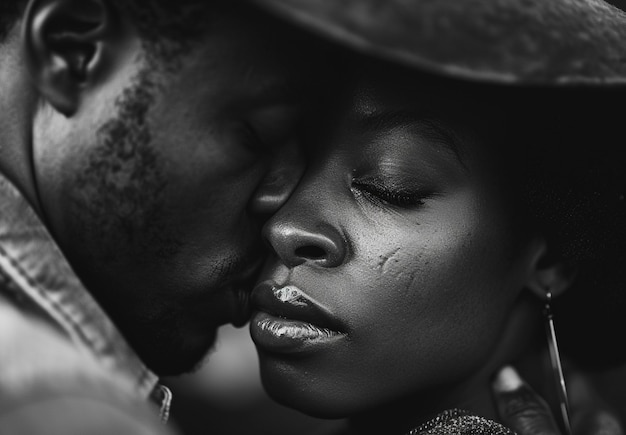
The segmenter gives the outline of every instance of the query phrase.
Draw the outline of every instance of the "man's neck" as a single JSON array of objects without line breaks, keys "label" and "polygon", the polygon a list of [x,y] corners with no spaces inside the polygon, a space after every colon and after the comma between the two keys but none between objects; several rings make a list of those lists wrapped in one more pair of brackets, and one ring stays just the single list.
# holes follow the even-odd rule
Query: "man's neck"
[{"label": "man's neck", "polygon": [[33,176],[31,139],[32,131],[32,119],[34,107],[34,93],[31,84],[27,77],[27,70],[20,53],[20,44],[16,29],[0,45],[0,110],[0,172],[16,186],[28,200],[37,213],[41,215],[34,176]]}]

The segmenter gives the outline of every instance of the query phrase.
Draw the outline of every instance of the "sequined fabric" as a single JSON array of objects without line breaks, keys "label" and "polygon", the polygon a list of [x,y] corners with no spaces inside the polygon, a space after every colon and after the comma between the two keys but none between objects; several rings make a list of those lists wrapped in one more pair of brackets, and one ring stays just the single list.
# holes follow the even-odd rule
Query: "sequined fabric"
[{"label": "sequined fabric", "polygon": [[515,432],[496,422],[477,416],[473,415],[466,411],[457,409],[451,409],[443,412],[433,419],[406,433],[406,435],[506,435],[515,435]]}]

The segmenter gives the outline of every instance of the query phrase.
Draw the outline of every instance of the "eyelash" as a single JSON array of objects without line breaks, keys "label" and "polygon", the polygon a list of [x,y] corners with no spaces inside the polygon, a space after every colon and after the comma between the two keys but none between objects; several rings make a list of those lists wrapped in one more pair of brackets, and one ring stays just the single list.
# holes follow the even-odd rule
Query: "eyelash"
[{"label": "eyelash", "polygon": [[267,148],[267,144],[262,140],[257,132],[251,125],[246,122],[243,125],[243,129],[245,137],[245,142],[247,147],[252,151],[256,151],[263,150]]},{"label": "eyelash", "polygon": [[363,182],[354,180],[352,184],[353,188],[355,188],[362,194],[372,201],[379,204],[382,203],[404,208],[414,208],[424,205],[425,201],[429,195],[422,192],[417,192],[391,189],[378,183]]}]

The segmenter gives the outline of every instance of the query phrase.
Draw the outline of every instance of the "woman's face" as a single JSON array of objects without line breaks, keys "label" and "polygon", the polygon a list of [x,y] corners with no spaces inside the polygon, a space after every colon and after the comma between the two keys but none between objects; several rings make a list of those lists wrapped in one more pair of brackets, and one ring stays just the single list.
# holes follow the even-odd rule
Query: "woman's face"
[{"label": "woman's face", "polygon": [[358,85],[328,138],[311,146],[312,159],[303,180],[286,205],[265,225],[264,234],[275,252],[252,296],[257,309],[251,323],[251,334],[259,352],[263,382],[270,395],[282,403],[314,415],[339,418],[368,410],[405,396],[424,393],[436,387],[437,391],[457,391],[487,364],[506,331],[527,276],[529,260],[521,241],[513,239],[510,219],[492,183],[477,172],[479,154],[473,140],[463,133],[463,127],[443,116],[418,115],[432,109],[430,102],[446,108],[445,90],[424,91],[419,104],[375,80]]}]

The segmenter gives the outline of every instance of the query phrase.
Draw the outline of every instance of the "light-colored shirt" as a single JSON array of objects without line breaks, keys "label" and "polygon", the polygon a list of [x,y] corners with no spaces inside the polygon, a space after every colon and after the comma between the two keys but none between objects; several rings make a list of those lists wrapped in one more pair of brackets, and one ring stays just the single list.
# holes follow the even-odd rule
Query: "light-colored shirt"
[{"label": "light-colored shirt", "polygon": [[[115,326],[81,282],[39,218],[23,196],[7,179],[0,174],[0,402],[21,389],[29,390],[23,385],[45,379],[48,391],[55,379],[46,379],[45,372],[50,371],[50,377],[73,370],[68,367],[74,364],[84,380],[91,373],[105,383],[116,386],[122,395],[139,399],[156,401],[159,406],[161,420],[165,421],[169,414],[171,394],[166,388],[159,385],[157,377],[142,362]],[[71,372],[61,375],[71,377]],[[28,355],[20,359],[19,354]]]}]

